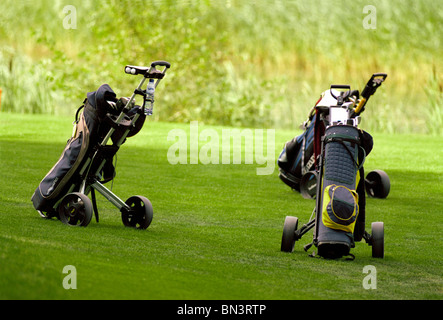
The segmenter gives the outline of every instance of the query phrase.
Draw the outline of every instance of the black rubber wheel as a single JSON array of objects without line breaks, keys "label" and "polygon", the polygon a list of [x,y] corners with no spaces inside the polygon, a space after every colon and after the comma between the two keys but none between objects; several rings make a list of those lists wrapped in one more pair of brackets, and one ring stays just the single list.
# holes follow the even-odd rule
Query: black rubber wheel
[{"label": "black rubber wheel", "polygon": [[380,170],[375,170],[368,173],[365,180],[365,185],[367,194],[372,197],[378,198],[382,198],[382,199],[387,197],[390,191],[390,180],[388,175],[384,171]]},{"label": "black rubber wheel", "polygon": [[285,220],[284,225],[281,244],[281,251],[286,252],[292,252],[293,250],[296,239],[295,238],[295,231],[297,230],[298,224],[298,218],[296,217],[290,216],[286,216]]},{"label": "black rubber wheel", "polygon": [[129,211],[124,208],[122,210],[122,221],[125,226],[140,229],[147,229],[151,223],[153,218],[153,208],[151,202],[146,198],[142,196],[132,196],[125,202],[129,207]]},{"label": "black rubber wheel", "polygon": [[58,208],[60,220],[64,223],[73,226],[81,226],[86,227],[90,223],[93,213],[93,208],[91,200],[84,194],[75,192],[67,194],[62,200]]},{"label": "black rubber wheel", "polygon": [[372,246],[372,257],[377,258],[383,258],[384,256],[384,226],[383,222],[373,222],[371,226],[372,236],[371,244]]}]

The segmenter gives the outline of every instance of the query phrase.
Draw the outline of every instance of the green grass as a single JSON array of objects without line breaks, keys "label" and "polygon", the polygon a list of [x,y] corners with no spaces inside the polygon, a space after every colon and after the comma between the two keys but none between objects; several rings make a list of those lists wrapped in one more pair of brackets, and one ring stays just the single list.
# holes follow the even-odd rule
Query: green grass
[{"label": "green grass", "polygon": [[[256,165],[170,165],[167,160],[167,151],[172,142],[166,139],[169,131],[178,127],[188,132],[188,124],[149,122],[138,135],[128,140],[118,153],[117,176],[112,190],[124,200],[135,194],[147,195],[154,207],[154,220],[146,231],[124,228],[117,210],[99,195],[100,224],[93,220],[87,228],[71,228],[56,220],[42,220],[33,208],[30,199],[39,182],[57,160],[71,132],[72,117],[9,114],[1,113],[0,119],[0,299],[307,299],[443,299],[443,285],[442,233],[443,227],[443,174],[441,142],[439,138],[419,135],[390,135],[374,134],[375,146],[365,165],[366,170],[383,169],[390,175],[392,191],[387,199],[367,199],[367,230],[371,221],[385,221],[385,259],[371,259],[371,248],[362,242],[356,244],[354,261],[309,258],[302,247],[313,239],[310,232],[296,244],[294,254],[280,253],[280,242],[285,215],[295,215],[305,223],[308,219],[315,203],[293,192],[277,178],[277,173],[265,176],[256,175]],[[365,275],[362,271],[365,265],[375,265],[377,272],[377,290],[365,290],[362,285]],[[62,285],[65,265],[74,265],[77,270],[77,290],[65,290]],[[283,144],[299,131],[276,131],[275,153],[277,158]]]}]

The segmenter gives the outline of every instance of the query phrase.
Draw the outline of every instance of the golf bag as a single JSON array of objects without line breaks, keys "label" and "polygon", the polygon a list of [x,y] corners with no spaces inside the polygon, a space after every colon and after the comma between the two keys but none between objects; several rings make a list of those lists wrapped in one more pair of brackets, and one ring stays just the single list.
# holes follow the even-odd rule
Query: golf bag
[{"label": "golf bag", "polygon": [[363,165],[365,158],[372,149],[372,138],[369,134],[349,125],[336,125],[327,128],[323,139],[324,149],[324,160],[322,176],[322,183],[317,191],[322,193],[318,196],[317,221],[314,241],[318,248],[318,255],[328,258],[336,258],[349,255],[350,248],[354,247],[354,241],[360,241],[363,237],[365,225],[365,202],[364,179],[359,178],[364,175]]},{"label": "golf bag", "polygon": [[310,123],[306,127],[305,131],[300,135],[287,142],[284,147],[278,158],[279,174],[279,178],[285,183],[293,189],[300,191],[300,183],[302,176],[308,172],[313,170],[315,166],[314,143],[314,136],[316,120],[316,115],[312,114],[309,119]]},{"label": "golf bag", "polygon": [[[79,185],[81,181],[80,176],[74,176],[78,169],[97,144],[105,131],[110,127],[105,121],[106,115],[114,112],[109,102],[117,103],[116,95],[108,84],[104,84],[96,91],[88,93],[83,105],[77,111],[74,123],[74,131],[72,136],[68,141],[59,159],[49,172],[43,179],[35,191],[32,199],[35,209],[53,214],[53,208],[61,196],[65,195],[69,189]],[[101,169],[100,174],[106,182],[112,179],[115,173],[112,163],[112,158],[118,149],[114,147],[113,152],[108,151],[101,154],[101,158],[106,159],[107,166]]]},{"label": "golf bag", "polygon": [[[155,88],[163,77],[170,64],[164,61],[155,61],[148,67],[126,66],[125,71],[130,74],[140,74],[144,76],[131,98],[124,97],[117,99],[115,93],[108,84],[101,85],[96,91],[88,93],[83,105],[76,112],[72,137],[68,141],[59,159],[39,184],[31,199],[35,208],[43,218],[57,217],[63,222],[70,225],[88,226],[94,211],[97,223],[99,219],[95,195],[95,190],[101,194],[121,211],[124,225],[139,228],[146,229],[151,222],[153,214],[151,202],[146,198],[141,196],[132,196],[125,203],[103,185],[115,178],[115,168],[113,164],[113,159],[120,147],[128,138],[138,133],[143,126],[147,115],[151,115],[154,101],[154,94]],[[135,105],[135,95],[143,95],[143,106]],[[148,79],[149,83],[147,90],[141,90],[141,86]],[[156,66],[165,66],[163,72],[157,71]],[[146,102],[150,103],[150,108],[145,108]],[[92,201],[87,197],[90,192]]]},{"label": "golf bag", "polygon": [[316,198],[316,203],[313,213],[314,218],[298,230],[298,217],[286,216],[283,230],[281,250],[287,252],[293,251],[295,241],[299,240],[307,231],[314,228],[313,242],[305,246],[306,251],[313,245],[317,246],[319,256],[332,259],[350,255],[350,249],[355,246],[355,241],[360,241],[364,238],[373,248],[373,257],[382,257],[384,248],[383,222],[372,223],[372,236],[365,231],[366,192],[375,197],[385,198],[389,192],[390,181],[386,174],[380,170],[372,171],[371,180],[365,179],[363,164],[373,147],[373,140],[370,134],[358,128],[361,119],[360,116],[368,99],[386,78],[387,74],[374,74],[364,88],[361,99],[357,90],[351,91],[349,85],[331,85],[330,89],[324,92],[310,113],[307,121],[303,125],[304,133],[286,144],[278,160],[280,171],[279,176],[281,180],[302,194],[306,198]]}]

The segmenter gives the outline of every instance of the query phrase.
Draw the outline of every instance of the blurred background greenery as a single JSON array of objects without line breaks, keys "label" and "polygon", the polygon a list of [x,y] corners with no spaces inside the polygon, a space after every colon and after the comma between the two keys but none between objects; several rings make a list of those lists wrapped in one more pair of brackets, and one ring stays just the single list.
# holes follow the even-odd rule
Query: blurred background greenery
[{"label": "blurred background greenery", "polygon": [[[277,128],[298,128],[321,93],[332,84],[349,84],[360,91],[373,72],[387,72],[388,79],[371,100],[363,117],[362,128],[387,133],[410,133],[443,134],[443,52],[442,47],[443,1],[427,0],[324,1],[258,0],[146,0],[142,1],[2,0],[0,14],[0,66],[1,112],[72,114],[81,104],[87,93],[107,82],[119,96],[130,96],[139,80],[122,72],[126,64],[145,65],[155,60],[167,60],[173,65],[157,91],[157,104],[154,113],[155,120],[182,122],[196,120],[209,124]],[[366,29],[362,23],[369,13],[363,10],[370,3],[376,10],[375,29]],[[63,24],[71,13],[63,10],[69,4],[76,9],[76,29],[66,29]]]}]

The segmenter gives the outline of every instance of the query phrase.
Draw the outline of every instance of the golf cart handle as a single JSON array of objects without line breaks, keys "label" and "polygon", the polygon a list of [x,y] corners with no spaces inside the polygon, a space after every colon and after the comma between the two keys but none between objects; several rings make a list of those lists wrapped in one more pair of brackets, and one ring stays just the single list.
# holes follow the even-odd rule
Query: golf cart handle
[{"label": "golf cart handle", "polygon": [[383,83],[387,76],[387,74],[385,73],[375,73],[371,76],[370,80],[367,83],[361,94],[363,98],[367,99],[376,92],[377,88]]},{"label": "golf cart handle", "polygon": [[334,85],[334,84],[330,86],[330,89],[346,89],[350,90],[351,89],[350,85]]},{"label": "golf cart handle", "polygon": [[[340,97],[347,97],[351,89],[350,85],[340,85],[334,84],[330,86],[330,93],[334,98],[338,100],[339,98]],[[341,91],[340,96],[337,96],[332,92],[332,89],[344,89],[348,91]],[[342,98],[339,99],[341,99],[341,103],[343,103]]]},{"label": "golf cart handle", "polygon": [[384,73],[374,73],[371,77],[369,81],[367,83],[361,94],[361,98],[356,108],[355,108],[353,113],[358,116],[364,109],[364,107],[370,97],[371,96],[375,93],[377,89],[385,80],[388,74]]},{"label": "golf cart handle", "polygon": [[386,73],[374,73],[371,78],[372,79],[380,77],[384,78],[382,79],[384,80],[386,79],[387,75]]},{"label": "golf cart handle", "polygon": [[171,66],[169,62],[161,60],[157,61],[155,61],[151,63],[151,67],[154,68],[157,66],[163,66],[167,68],[167,70]]},{"label": "golf cart handle", "polygon": [[[144,75],[145,78],[151,78],[162,79],[164,76],[166,69],[170,68],[170,63],[165,61],[156,61],[152,62],[150,67],[144,66],[125,65],[125,72],[128,74],[137,75],[142,74],[140,75]],[[162,72],[156,69],[156,66],[164,66],[165,68]]]}]

